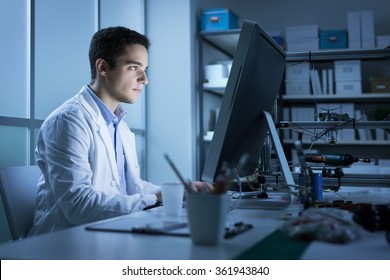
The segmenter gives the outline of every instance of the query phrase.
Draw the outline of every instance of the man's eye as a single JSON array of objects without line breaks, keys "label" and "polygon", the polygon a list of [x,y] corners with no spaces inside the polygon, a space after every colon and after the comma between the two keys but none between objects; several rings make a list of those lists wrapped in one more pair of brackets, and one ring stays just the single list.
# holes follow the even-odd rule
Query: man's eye
[{"label": "man's eye", "polygon": [[132,70],[136,70],[139,68],[136,66],[130,66],[129,69]]}]

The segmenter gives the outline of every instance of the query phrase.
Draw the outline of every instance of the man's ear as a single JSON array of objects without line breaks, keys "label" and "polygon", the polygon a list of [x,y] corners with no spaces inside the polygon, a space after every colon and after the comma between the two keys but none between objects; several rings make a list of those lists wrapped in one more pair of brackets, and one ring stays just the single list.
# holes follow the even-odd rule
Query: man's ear
[{"label": "man's ear", "polygon": [[101,58],[100,58],[96,60],[95,65],[97,73],[97,74],[102,76],[106,76],[106,73],[108,66],[105,60]]}]

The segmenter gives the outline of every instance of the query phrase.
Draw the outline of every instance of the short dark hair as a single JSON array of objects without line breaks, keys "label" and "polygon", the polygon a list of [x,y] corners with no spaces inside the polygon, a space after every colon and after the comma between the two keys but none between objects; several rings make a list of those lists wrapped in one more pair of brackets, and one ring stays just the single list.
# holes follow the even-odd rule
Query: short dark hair
[{"label": "short dark hair", "polygon": [[96,78],[97,72],[96,74],[95,64],[96,60],[100,58],[104,59],[110,67],[115,67],[115,63],[118,56],[122,55],[125,51],[126,47],[130,45],[137,44],[143,45],[147,50],[150,45],[150,41],[146,36],[139,33],[133,30],[123,27],[119,26],[117,27],[110,27],[102,29],[96,32],[93,36],[91,40],[89,51],[89,58],[91,70],[91,83],[93,83]]}]

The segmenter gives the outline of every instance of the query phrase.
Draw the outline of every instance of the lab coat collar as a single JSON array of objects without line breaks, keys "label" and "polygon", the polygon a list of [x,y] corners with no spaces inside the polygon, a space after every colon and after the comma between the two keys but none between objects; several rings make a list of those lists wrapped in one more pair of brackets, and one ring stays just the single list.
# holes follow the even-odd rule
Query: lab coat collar
[{"label": "lab coat collar", "polygon": [[93,121],[99,126],[100,126],[101,122],[104,121],[103,117],[100,112],[99,108],[88,91],[87,86],[83,86],[83,87],[78,94],[78,98],[80,102],[85,109],[89,114]]}]

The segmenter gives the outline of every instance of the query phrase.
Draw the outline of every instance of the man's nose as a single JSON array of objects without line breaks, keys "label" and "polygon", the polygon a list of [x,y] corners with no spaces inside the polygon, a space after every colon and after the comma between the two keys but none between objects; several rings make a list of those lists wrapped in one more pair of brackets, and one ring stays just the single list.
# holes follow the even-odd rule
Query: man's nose
[{"label": "man's nose", "polygon": [[145,85],[149,84],[148,83],[148,78],[146,72],[143,72],[140,77],[139,80],[140,81]]}]

